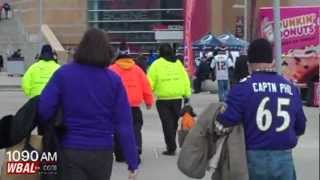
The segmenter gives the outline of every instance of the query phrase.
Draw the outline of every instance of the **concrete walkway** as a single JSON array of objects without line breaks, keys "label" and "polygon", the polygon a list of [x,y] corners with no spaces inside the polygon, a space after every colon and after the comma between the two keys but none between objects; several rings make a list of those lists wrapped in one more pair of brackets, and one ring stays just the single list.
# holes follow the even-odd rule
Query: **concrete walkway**
[{"label": "concrete walkway", "polygon": [[0,72],[0,91],[7,91],[11,90],[20,91],[21,89],[21,77],[15,77],[17,76],[11,77],[10,78],[7,74],[7,73]]},{"label": "concrete walkway", "polygon": [[[15,76],[11,77],[10,78],[6,72],[0,72],[0,91],[5,91],[14,90],[18,91],[21,90],[21,81],[22,77]],[[206,81],[202,83],[202,90],[205,91],[217,93],[217,81],[213,82],[210,80],[206,80]]]},{"label": "concrete walkway", "polygon": [[[151,111],[144,110],[143,145],[143,151],[142,162],[139,176],[137,180],[190,180],[178,171],[176,164],[177,157],[170,157],[162,156],[161,153],[164,149],[165,145],[164,144],[160,121],[155,108],[154,107]],[[310,108],[306,107],[305,112],[308,118],[308,123],[306,133],[300,140],[299,144],[294,151],[294,157],[296,165],[298,180],[319,180],[319,110],[315,108]],[[0,117],[10,113],[14,113],[26,100],[22,92],[8,92],[2,91],[0,94]],[[217,96],[209,93],[202,93],[193,96],[191,101],[197,113],[201,112],[210,102],[217,101]],[[113,173],[112,180],[123,180],[127,179],[127,166],[124,164],[115,163]],[[2,162],[3,154],[4,153],[0,152],[0,162]],[[204,179],[209,180],[209,176]]]}]

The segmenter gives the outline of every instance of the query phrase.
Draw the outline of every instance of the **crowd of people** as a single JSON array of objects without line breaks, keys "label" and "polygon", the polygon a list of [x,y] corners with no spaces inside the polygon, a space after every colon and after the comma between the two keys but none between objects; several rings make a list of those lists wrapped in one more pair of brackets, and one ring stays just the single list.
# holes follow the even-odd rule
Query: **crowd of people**
[{"label": "crowd of people", "polygon": [[[192,93],[191,80],[184,66],[176,56],[172,47],[168,44],[162,44],[159,49],[159,58],[153,58],[153,62],[146,66],[130,56],[125,45],[121,45],[115,59],[106,32],[96,29],[91,29],[86,32],[74,54],[72,62],[62,66],[58,64],[50,45],[43,46],[39,60],[28,69],[23,78],[22,86],[25,93],[30,98],[39,96],[38,109],[40,127],[45,127],[60,109],[63,113],[63,123],[67,129],[60,140],[62,147],[62,168],[61,178],[67,180],[105,180],[111,177],[114,153],[116,161],[128,163],[129,179],[135,179],[141,160],[140,156],[143,152],[143,141],[142,137],[143,115],[141,107],[144,103],[148,110],[155,105],[161,121],[166,149],[162,154],[168,156],[174,156],[177,152],[176,135],[178,127],[178,121],[181,114],[182,106],[188,104]],[[299,136],[304,133],[306,120],[297,88],[276,73],[274,66],[271,44],[262,38],[251,43],[248,52],[248,56],[243,52],[234,65],[225,49],[220,49],[214,54],[210,54],[202,60],[196,74],[197,78],[194,83],[196,93],[201,90],[201,81],[206,78],[213,77],[218,81],[219,91],[219,100],[226,103],[227,108],[218,115],[217,122],[221,130],[242,123],[245,131],[250,180],[267,179],[291,180],[295,179],[295,173],[291,149],[295,147]],[[229,74],[230,68],[234,68],[233,73],[235,78],[238,83],[230,89]],[[251,77],[247,77],[249,73],[250,68]],[[248,105],[242,102],[251,102]]]},{"label": "crowd of people", "polygon": [[[173,49],[167,44],[160,46],[160,57],[150,66],[147,74],[144,66],[130,56],[125,46],[119,48],[115,59],[105,32],[97,29],[90,29],[84,36],[74,55],[73,62],[61,67],[57,62],[52,49],[50,45],[44,45],[37,62],[30,66],[22,80],[22,85],[25,95],[32,98],[40,95],[39,102],[39,127],[43,128],[48,121],[54,117],[58,109],[62,108],[64,125],[69,129],[61,141],[63,149],[62,151],[63,165],[62,179],[103,179],[110,178],[114,152],[117,162],[127,162],[129,167],[129,177],[134,177],[140,161],[139,154],[142,154],[142,137],[141,130],[143,123],[143,117],[140,107],[144,102],[149,110],[155,103],[162,122],[167,150],[162,153],[166,155],[175,155],[177,147],[175,140],[182,101],[187,102],[192,93],[188,75],[182,63],[175,58]],[[157,97],[156,104],[153,92]],[[78,173],[74,175],[75,167]],[[91,166],[97,164],[96,168]],[[169,88],[173,86],[177,88]]]},{"label": "crowd of people", "polygon": [[245,49],[240,52],[240,56],[235,59],[231,55],[229,50],[224,46],[218,47],[213,51],[208,51],[205,55],[200,57],[199,60],[200,62],[197,63],[197,67],[193,84],[194,86],[194,93],[198,93],[202,92],[202,83],[207,80],[217,81],[218,87],[219,101],[224,102],[227,94],[231,86],[235,84],[240,82],[240,80],[248,76],[249,74],[247,62],[247,57]]}]

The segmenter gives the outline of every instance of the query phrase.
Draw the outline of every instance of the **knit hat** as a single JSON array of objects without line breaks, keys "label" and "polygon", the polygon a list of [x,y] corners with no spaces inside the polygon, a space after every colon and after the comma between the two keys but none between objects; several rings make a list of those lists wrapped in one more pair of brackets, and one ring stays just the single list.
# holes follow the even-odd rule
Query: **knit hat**
[{"label": "knit hat", "polygon": [[258,40],[254,40],[250,45],[248,51],[248,59],[249,63],[272,63],[273,61],[273,48],[271,44],[268,40],[264,39],[256,39]]},{"label": "knit hat", "polygon": [[52,60],[54,58],[54,54],[51,46],[47,44],[45,45],[43,45],[41,50],[40,59],[47,60]]},{"label": "knit hat", "polygon": [[119,46],[119,55],[128,55],[129,53],[129,48],[126,42],[121,42]]}]

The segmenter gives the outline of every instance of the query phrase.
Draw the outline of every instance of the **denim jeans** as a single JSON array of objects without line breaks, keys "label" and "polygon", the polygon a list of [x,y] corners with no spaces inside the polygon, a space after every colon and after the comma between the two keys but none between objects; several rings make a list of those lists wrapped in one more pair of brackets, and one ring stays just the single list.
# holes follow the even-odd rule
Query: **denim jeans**
[{"label": "denim jeans", "polygon": [[294,164],[292,156],[292,152],[289,150],[276,151],[270,150],[258,150],[254,151],[247,151],[248,168],[250,180],[296,180],[296,177]]},{"label": "denim jeans", "polygon": [[229,89],[229,81],[227,80],[218,80],[218,90],[219,98],[219,102],[224,102],[226,99]]}]

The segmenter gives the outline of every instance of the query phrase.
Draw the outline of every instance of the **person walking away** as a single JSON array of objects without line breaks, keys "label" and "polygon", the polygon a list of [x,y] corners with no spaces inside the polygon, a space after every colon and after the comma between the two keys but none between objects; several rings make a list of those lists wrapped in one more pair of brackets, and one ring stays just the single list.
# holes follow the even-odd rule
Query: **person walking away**
[{"label": "person walking away", "polygon": [[[141,104],[145,102],[147,109],[151,109],[154,102],[153,95],[150,83],[145,73],[135,62],[130,56],[123,54],[125,55],[120,55],[112,66],[110,66],[110,69],[117,73],[121,78],[126,90],[129,100],[132,114],[133,118],[135,135],[137,143],[137,149],[140,155],[142,153],[142,132],[141,132],[143,124],[143,119],[142,112],[140,108]],[[124,160],[122,154],[121,149],[118,149],[119,145],[116,144],[116,160],[120,162]],[[116,143],[118,142],[116,139]]]},{"label": "person walking away", "polygon": [[197,69],[196,74],[196,79],[194,81],[194,93],[199,93],[201,92],[201,88],[202,82],[206,80],[207,79],[209,79],[211,72],[209,60],[205,58],[202,58],[200,63]]},{"label": "person walking away", "polygon": [[230,49],[224,44],[223,44],[221,48],[225,50],[226,51],[226,55],[228,55],[228,57],[231,61],[232,66],[228,68],[229,86],[230,88],[234,83],[235,85],[234,78],[234,72],[235,60],[232,54]]},{"label": "person walking away", "polygon": [[220,48],[222,49],[218,49],[218,53],[217,54],[214,58],[211,63],[211,68],[214,69],[215,69],[215,76],[218,83],[218,90],[219,100],[220,102],[224,102],[228,93],[230,87],[229,82],[229,68],[233,67],[233,65],[232,61],[229,57],[226,51],[227,50]]},{"label": "person walking away", "polygon": [[42,91],[47,84],[50,79],[55,72],[60,66],[60,65],[56,63],[53,52],[52,47],[49,45],[44,45],[42,48],[41,53],[39,59],[39,61],[30,66],[24,75],[22,79],[22,88],[24,92],[24,94],[30,98],[41,94]]},{"label": "person walking away", "polygon": [[240,55],[237,59],[235,64],[234,77],[234,81],[235,83],[239,83],[242,79],[246,78],[249,74],[248,65],[248,59],[247,61],[248,57],[245,55],[244,54]]},{"label": "person walking away", "polygon": [[136,65],[138,65],[146,74],[148,66],[147,61],[144,55],[142,54],[141,54],[135,58],[134,61]]},{"label": "person walking away", "polygon": [[153,62],[157,59],[157,56],[155,52],[153,51],[155,50],[151,50],[150,49],[149,54],[147,62],[149,68]]},{"label": "person walking away", "polygon": [[53,117],[58,108],[62,108],[64,114],[63,118],[63,122],[67,129],[66,133],[60,141],[62,145],[62,180],[110,180],[112,170],[113,158],[113,137],[118,135],[123,152],[128,164],[129,175],[129,179],[134,179],[138,166],[138,155],[134,136],[132,116],[131,111],[125,89],[119,76],[111,70],[105,68],[110,64],[113,56],[106,32],[96,29],[89,29],[84,35],[74,56],[74,61],[60,68],[53,76],[41,95],[39,103],[39,115],[42,123],[47,124],[49,119]]},{"label": "person walking away", "polygon": [[297,144],[298,138],[305,133],[306,120],[298,88],[278,74],[275,70],[275,64],[273,60],[273,49],[271,43],[264,39],[257,39],[250,44],[248,52],[248,56],[249,66],[252,72],[250,77],[236,85],[231,89],[226,102],[226,110],[218,115],[218,127],[230,127],[242,123],[244,127],[249,175],[251,180],[295,180],[296,176],[294,164],[292,156],[292,150]]},{"label": "person walking away", "polygon": [[8,19],[9,19],[9,11],[11,10],[11,6],[7,3],[4,3],[3,6],[3,8],[5,12],[5,18]]},{"label": "person walking away", "polygon": [[0,55],[0,71],[1,73],[4,67],[4,62],[3,57],[4,56]]},{"label": "person walking away", "polygon": [[118,52],[117,56],[121,55],[125,55],[123,54],[128,55],[130,54],[130,49],[127,43],[127,42],[124,41],[119,44]]},{"label": "person walking away", "polygon": [[174,155],[177,147],[176,142],[176,134],[178,126],[178,122],[183,100],[188,101],[187,99],[191,96],[191,90],[190,81],[187,73],[184,67],[180,61],[175,58],[173,50],[169,44],[162,44],[160,47],[160,58],[155,61],[150,67],[148,71],[148,76],[151,81],[151,85],[154,92],[157,97],[156,105],[160,118],[162,125],[167,150],[162,153],[164,155]]}]

